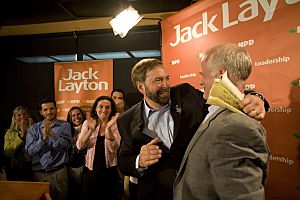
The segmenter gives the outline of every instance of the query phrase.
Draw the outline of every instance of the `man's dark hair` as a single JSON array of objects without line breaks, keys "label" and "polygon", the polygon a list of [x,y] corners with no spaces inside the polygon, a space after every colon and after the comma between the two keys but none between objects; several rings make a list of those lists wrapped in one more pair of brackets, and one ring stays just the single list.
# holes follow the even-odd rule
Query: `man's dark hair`
[{"label": "man's dark hair", "polygon": [[75,107],[71,107],[68,112],[67,116],[67,120],[71,125],[73,128],[75,125],[72,120],[72,111],[77,109],[78,110],[79,110],[83,118],[82,121],[83,119],[83,123],[86,119],[86,117],[85,113],[80,107],[74,106]]},{"label": "man's dark hair", "polygon": [[131,74],[131,80],[133,84],[133,85],[137,90],[136,85],[136,81],[145,82],[147,72],[151,71],[154,68],[159,65],[162,65],[162,63],[160,60],[156,59],[143,59],[137,63],[132,69]]},{"label": "man's dark hair", "polygon": [[124,101],[125,99],[125,92],[121,89],[114,89],[111,93],[111,97],[112,97],[114,92],[119,92],[123,94]]},{"label": "man's dark hair", "polygon": [[39,111],[42,110],[42,104],[49,103],[53,103],[55,108],[56,108],[56,101],[53,99],[49,98],[45,98],[41,100],[38,105],[38,109]]},{"label": "man's dark hair", "polygon": [[107,100],[110,101],[111,105],[111,112],[109,116],[109,120],[112,119],[110,118],[116,114],[116,106],[114,101],[111,97],[107,96],[101,96],[97,98],[94,103],[92,107],[91,113],[91,117],[94,119],[98,119],[97,112],[96,113],[96,108],[99,102],[99,101],[103,100]]}]

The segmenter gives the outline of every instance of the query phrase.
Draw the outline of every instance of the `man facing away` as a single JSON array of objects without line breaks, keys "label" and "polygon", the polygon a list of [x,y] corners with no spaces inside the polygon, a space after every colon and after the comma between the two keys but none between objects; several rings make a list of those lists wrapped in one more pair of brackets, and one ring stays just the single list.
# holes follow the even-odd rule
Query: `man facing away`
[{"label": "man facing away", "polygon": [[40,114],[44,117],[43,121],[37,123],[31,126],[27,134],[25,148],[29,155],[32,156],[32,169],[34,173],[34,177],[35,181],[44,182],[50,182],[50,195],[53,199],[60,200],[68,199],[68,177],[66,165],[69,159],[68,150],[70,148],[72,140],[71,128],[70,123],[56,119],[57,110],[55,101],[51,99],[45,99],[39,102],[39,108]]},{"label": "man facing away", "polygon": [[[208,108],[209,112],[190,142],[185,153],[176,179],[174,185],[174,200],[198,199],[205,200],[230,199],[247,199],[260,200],[265,199],[264,184],[266,180],[267,174],[269,151],[266,141],[266,136],[265,129],[261,126],[259,122],[241,113],[232,111],[217,103],[214,103]],[[204,89],[203,99],[208,99],[215,78],[225,77],[225,71],[228,75],[229,79],[242,94],[244,92],[245,84],[245,80],[249,77],[252,67],[251,59],[248,53],[242,48],[234,44],[221,44],[207,50],[204,54],[201,64],[200,76],[202,76],[201,83]]]},{"label": "man facing away", "polygon": [[[124,175],[138,178],[138,199],[165,199],[163,200],[173,199],[173,185],[176,174],[187,146],[202,121],[207,113],[207,109],[205,106],[205,101],[202,97],[203,93],[188,84],[181,84],[171,88],[169,84],[169,76],[160,60],[154,59],[143,59],[134,66],[131,73],[131,78],[134,85],[139,92],[143,94],[143,100],[122,114],[117,121],[119,130],[122,137],[118,160],[118,164],[121,171]],[[258,97],[254,95],[246,95],[241,105],[245,113],[258,119],[262,119],[265,115],[264,102]],[[258,113],[250,112],[255,109]]]}]

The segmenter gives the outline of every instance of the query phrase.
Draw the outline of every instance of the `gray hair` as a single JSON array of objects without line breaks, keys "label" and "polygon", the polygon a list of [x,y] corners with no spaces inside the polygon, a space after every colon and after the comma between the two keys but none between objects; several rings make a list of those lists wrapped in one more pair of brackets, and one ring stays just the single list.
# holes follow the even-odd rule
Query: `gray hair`
[{"label": "gray hair", "polygon": [[216,75],[220,69],[224,69],[227,71],[229,79],[235,84],[237,84],[241,81],[246,80],[249,76],[252,70],[252,63],[251,58],[248,52],[243,48],[235,44],[228,43],[224,44],[217,45],[207,50],[202,57],[202,62],[206,62],[209,70],[210,68],[212,75]]},{"label": "gray hair", "polygon": [[137,89],[136,86],[136,82],[139,81],[144,83],[146,78],[146,74],[157,66],[160,65],[162,65],[162,63],[160,60],[156,59],[143,59],[137,63],[132,69],[131,74],[131,80],[135,88]]}]

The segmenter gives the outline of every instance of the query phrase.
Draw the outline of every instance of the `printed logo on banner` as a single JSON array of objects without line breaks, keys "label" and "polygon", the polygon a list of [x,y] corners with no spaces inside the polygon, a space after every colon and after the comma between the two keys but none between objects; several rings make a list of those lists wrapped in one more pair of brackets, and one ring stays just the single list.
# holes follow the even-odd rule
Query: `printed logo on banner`
[{"label": "printed logo on banner", "polygon": [[[77,94],[82,90],[89,90],[93,91],[97,90],[101,91],[102,90],[108,90],[108,82],[104,81],[102,82],[90,81],[93,80],[97,80],[99,79],[97,75],[98,71],[93,71],[92,67],[87,69],[89,70],[81,72],[77,71],[73,71],[73,69],[67,69],[68,73],[68,76],[63,78],[59,80],[59,92],[71,91],[73,92],[74,90]],[[71,82],[74,81],[79,81],[82,80],[82,82]]]},{"label": "printed logo on banner", "polygon": [[252,46],[254,43],[254,39],[249,39],[251,40],[247,40],[240,42],[238,42],[238,46],[243,47]]},{"label": "printed logo on banner", "polygon": [[86,107],[88,111],[96,99],[96,98],[102,95],[106,95],[109,96],[111,91],[113,87],[113,64],[112,60],[103,60],[99,61],[86,61],[63,63],[55,63],[55,97],[57,104],[57,117],[61,119],[66,119],[67,113],[72,106]]},{"label": "printed logo on banner", "polygon": [[294,133],[292,136],[297,139],[300,139],[300,133]]},{"label": "printed logo on banner", "polygon": [[290,57],[288,56],[282,56],[275,58],[271,59],[267,59],[262,61],[255,61],[254,64],[256,66],[261,66],[274,64],[281,63],[286,63],[290,61]]},{"label": "printed logo on banner", "polygon": [[300,78],[299,80],[294,80],[290,82],[292,83],[289,83],[293,86],[300,86]]},{"label": "printed logo on banner", "polygon": [[[275,12],[278,0],[271,0],[270,4],[268,4],[268,1],[259,0],[257,1],[245,1],[238,6],[245,9],[241,10],[237,18],[238,19],[230,19],[230,7],[228,2],[222,3],[222,27],[223,29],[231,27],[236,25],[242,23],[255,19],[259,16],[259,4],[264,12],[263,23],[271,20]],[[216,32],[220,30],[214,22],[219,15],[216,14],[208,18],[208,12],[204,12],[202,15],[202,19],[191,26],[187,26],[182,28],[180,24],[173,27],[176,33],[176,40],[168,44],[173,47],[174,47],[181,43],[186,43],[194,39],[200,38],[209,34],[209,30],[212,32]],[[199,29],[203,31],[199,33]]]},{"label": "printed logo on banner", "polygon": [[180,79],[191,78],[197,77],[195,76],[198,74],[194,73],[192,73],[188,74],[180,75]]},{"label": "printed logo on banner", "polygon": [[254,90],[256,86],[254,85],[256,84],[246,84],[245,87],[245,91],[249,91]]},{"label": "printed logo on banner", "polygon": [[287,107],[270,107],[268,110],[268,112],[277,113],[286,113],[287,114],[291,113],[292,109],[291,111],[291,108]]},{"label": "printed logo on banner", "polygon": [[[193,77],[193,72],[198,76],[201,65],[202,53],[207,49],[217,44],[224,43],[234,43],[248,51],[252,58],[253,71],[246,83],[245,89],[258,91],[266,97],[270,105],[266,118],[262,122],[268,134],[267,138],[272,154],[272,165],[276,164],[276,169],[271,167],[269,175],[270,181],[266,190],[269,199],[281,198],[293,200],[300,199],[299,168],[299,141],[300,137],[299,124],[300,98],[300,60],[299,53],[300,39],[299,35],[300,31],[300,0],[229,0],[225,1],[199,1],[162,21],[162,59],[171,77],[170,84],[174,85],[186,82],[199,89],[200,76]],[[279,174],[285,174],[289,179],[281,179]],[[282,190],[274,192],[272,188],[278,188],[279,185]],[[298,192],[294,190],[299,185]]]},{"label": "printed logo on banner", "polygon": [[279,163],[288,164],[290,166],[294,164],[294,160],[293,160],[289,158],[284,156],[274,155],[270,155],[269,159],[272,161],[279,162]]},{"label": "printed logo on banner", "polygon": [[169,63],[173,66],[179,64],[180,64],[180,59],[174,59],[176,60],[173,60]]}]

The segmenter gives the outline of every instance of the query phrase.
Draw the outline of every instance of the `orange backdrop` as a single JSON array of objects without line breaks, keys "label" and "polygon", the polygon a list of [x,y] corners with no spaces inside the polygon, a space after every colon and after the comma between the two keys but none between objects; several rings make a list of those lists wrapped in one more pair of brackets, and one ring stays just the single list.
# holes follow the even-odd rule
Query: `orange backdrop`
[{"label": "orange backdrop", "polygon": [[57,103],[57,117],[60,119],[66,120],[67,113],[72,106],[86,107],[91,106],[96,98],[102,95],[110,96],[110,92],[113,88],[113,60],[104,60],[102,61],[83,61],[77,62],[55,63],[54,67],[55,89],[55,99]]},{"label": "orange backdrop", "polygon": [[187,82],[200,89],[199,76],[200,64],[199,55],[211,46],[221,43],[235,43],[247,49],[251,54],[253,61],[253,71],[248,81],[246,89],[253,89],[263,94],[268,100],[271,107],[266,117],[262,122],[267,131],[267,138],[271,151],[269,176],[266,189],[267,193],[267,199],[271,200],[275,199],[296,200],[300,199],[300,112],[300,0],[242,0],[222,1],[204,0],[196,3],[162,21],[162,59],[171,76],[171,85]]}]

